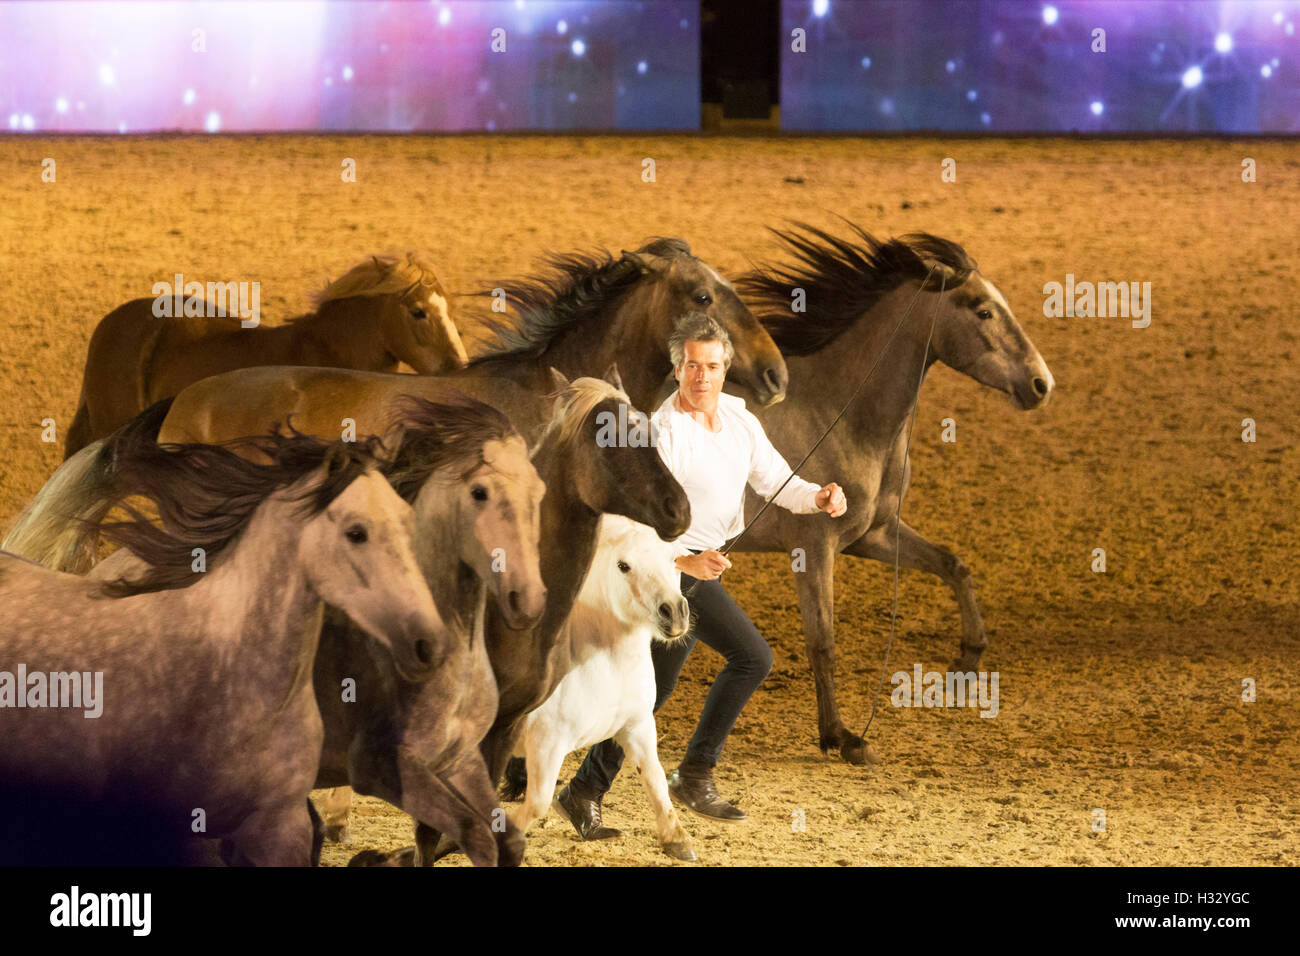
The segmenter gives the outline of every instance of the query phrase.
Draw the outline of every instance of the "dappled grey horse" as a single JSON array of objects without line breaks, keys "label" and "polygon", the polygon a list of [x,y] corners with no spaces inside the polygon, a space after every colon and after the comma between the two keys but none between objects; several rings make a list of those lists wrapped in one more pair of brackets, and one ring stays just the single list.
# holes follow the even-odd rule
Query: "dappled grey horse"
[{"label": "dappled grey horse", "polygon": [[[39,672],[102,675],[101,714],[91,720],[79,709],[52,707],[7,712],[0,740],[0,778],[67,798],[89,814],[78,822],[88,842],[104,838],[92,812],[99,807],[148,806],[140,831],[113,834],[128,859],[137,840],[179,845],[194,834],[222,840],[222,857],[234,864],[307,865],[312,855],[312,825],[306,805],[319,760],[322,730],[310,676],[325,600],[340,608],[384,646],[407,681],[427,681],[447,657],[449,637],[410,548],[411,510],[374,468],[368,444],[332,443],[303,436],[251,439],[261,462],[209,445],[159,447],[152,439],[164,402],[107,440],[114,473],[103,490],[127,510],[128,520],[101,524],[101,529],[129,550],[121,579],[104,581],[50,571],[20,558],[0,553],[0,657]],[[31,859],[46,807],[32,807],[29,819],[3,822],[22,831],[20,847],[9,832],[0,855]],[[149,499],[159,516],[158,525],[126,498],[137,494]],[[64,863],[86,859],[74,846]]]}]

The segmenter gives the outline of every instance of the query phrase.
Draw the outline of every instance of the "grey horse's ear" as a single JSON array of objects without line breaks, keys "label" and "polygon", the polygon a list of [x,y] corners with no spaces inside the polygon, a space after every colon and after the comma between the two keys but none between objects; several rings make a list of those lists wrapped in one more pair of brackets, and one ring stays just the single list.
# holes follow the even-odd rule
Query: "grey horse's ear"
[{"label": "grey horse's ear", "polygon": [[621,392],[625,391],[621,378],[617,368],[617,363],[612,363],[603,375],[604,380],[615,387]]},{"label": "grey horse's ear", "polygon": [[549,370],[557,390],[563,390],[568,388],[570,384],[569,380],[565,376],[565,375],[553,366],[549,366]]},{"label": "grey horse's ear", "polygon": [[387,266],[383,263],[378,255],[373,255],[371,257],[377,271],[381,274],[386,274],[389,270]]},{"label": "grey horse's ear", "polygon": [[672,263],[666,257],[640,252],[623,250],[621,254],[621,258],[632,263],[638,267],[644,275],[650,272],[665,273]]}]

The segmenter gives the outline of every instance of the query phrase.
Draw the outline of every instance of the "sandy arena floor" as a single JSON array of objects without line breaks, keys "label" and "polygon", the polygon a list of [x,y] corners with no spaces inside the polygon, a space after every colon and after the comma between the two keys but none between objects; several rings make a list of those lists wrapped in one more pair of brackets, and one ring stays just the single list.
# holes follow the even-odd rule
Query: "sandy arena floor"
[{"label": "sandy arena floor", "polygon": [[[973,710],[893,709],[885,696],[871,736],[885,762],[863,769],[819,756],[813,692],[788,563],[779,555],[741,555],[726,580],[776,650],[776,668],[741,718],[719,771],[720,787],[751,815],[738,827],[685,818],[704,864],[1295,864],[1300,861],[1300,573],[1296,569],[1300,365],[1294,296],[1300,167],[1293,142],[1076,142],[1062,140],[310,137],[46,138],[0,136],[0,265],[6,321],[0,332],[0,526],[6,526],[59,463],[61,446],[40,443],[41,418],[72,419],[87,341],[99,317],[170,275],[261,281],[264,322],[304,311],[310,293],[365,253],[426,248],[453,290],[524,272],[543,249],[630,248],[652,234],[682,235],[704,259],[732,273],[776,250],[763,228],[791,217],[836,229],[838,212],[883,236],[924,229],[961,241],[1010,302],[1059,381],[1054,400],[1039,413],[1010,413],[1004,398],[941,366],[930,375],[920,403],[908,521],[961,555],[974,573],[991,644],[982,664],[1000,673],[1001,713],[990,721]],[[883,658],[892,572],[883,565],[842,557],[837,570],[839,678],[846,719],[861,727]],[[661,864],[640,782],[628,772],[606,801],[606,821],[629,831],[618,843],[584,844],[554,815],[530,835],[529,864]],[[959,642],[957,605],[939,581],[905,572],[891,671],[946,665]],[[1044,318],[1042,286],[1069,273],[1082,280],[1152,282],[1152,325],[1138,331],[1123,318]],[[678,761],[720,658],[700,647],[660,719],[662,762]],[[358,802],[355,847],[328,847],[326,862],[340,865],[357,849],[409,843],[409,820],[378,800]],[[941,444],[939,421],[957,419],[958,443]],[[940,182],[941,158],[957,159],[958,183]],[[343,158],[357,159],[359,183],[340,183]],[[1242,158],[1258,161],[1258,183],[1241,183]],[[1108,573],[1089,570],[1094,547],[1107,549]],[[1240,441],[1243,417],[1257,420],[1258,443]],[[644,156],[656,158],[658,183],[640,181]],[[42,158],[57,160],[57,183],[41,183]],[[1241,702],[1242,678],[1255,679],[1258,701]],[[1106,832],[1092,833],[1093,808],[1105,809]],[[802,809],[807,832],[791,827]]]}]

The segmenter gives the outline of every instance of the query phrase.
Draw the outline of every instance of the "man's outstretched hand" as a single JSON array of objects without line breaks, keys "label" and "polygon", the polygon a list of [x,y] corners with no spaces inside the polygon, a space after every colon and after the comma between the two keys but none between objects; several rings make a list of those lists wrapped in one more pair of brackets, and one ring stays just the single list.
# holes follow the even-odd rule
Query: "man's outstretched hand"
[{"label": "man's outstretched hand", "polygon": [[815,503],[818,508],[834,517],[838,517],[844,514],[847,508],[846,498],[841,488],[834,481],[824,486],[818,493],[815,499]]}]

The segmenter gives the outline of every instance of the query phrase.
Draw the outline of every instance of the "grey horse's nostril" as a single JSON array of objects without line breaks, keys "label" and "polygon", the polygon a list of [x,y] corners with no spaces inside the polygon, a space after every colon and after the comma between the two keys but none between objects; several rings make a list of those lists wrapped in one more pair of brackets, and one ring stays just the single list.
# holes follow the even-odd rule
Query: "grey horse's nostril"
[{"label": "grey horse's nostril", "polygon": [[426,640],[420,639],[415,642],[414,648],[416,656],[421,664],[428,665],[432,663],[433,659],[432,645]]},{"label": "grey horse's nostril", "polygon": [[507,595],[507,604],[512,614],[518,614],[520,607],[520,598],[518,590],[510,590]]},{"label": "grey horse's nostril", "polygon": [[670,519],[677,520],[679,516],[679,511],[677,506],[673,499],[670,497],[664,499],[663,507],[665,512]]},{"label": "grey horse's nostril", "polygon": [[671,620],[672,614],[672,608],[666,601],[659,606],[658,610],[660,617],[666,620]]},{"label": "grey horse's nostril", "polygon": [[1040,397],[1045,396],[1048,391],[1048,387],[1047,383],[1043,378],[1035,377],[1032,382],[1032,386],[1035,393]]}]

